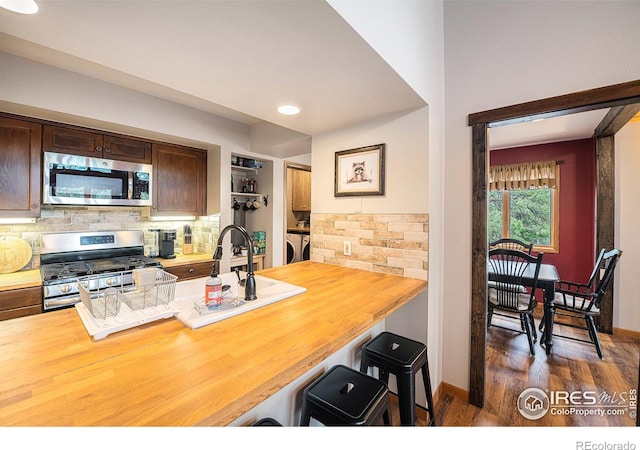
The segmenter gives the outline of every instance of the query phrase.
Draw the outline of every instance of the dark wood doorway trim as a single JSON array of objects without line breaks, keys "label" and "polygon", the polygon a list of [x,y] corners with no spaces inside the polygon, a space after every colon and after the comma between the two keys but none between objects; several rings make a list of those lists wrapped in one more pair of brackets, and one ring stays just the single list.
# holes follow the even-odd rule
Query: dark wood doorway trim
[{"label": "dark wood doorway trim", "polygon": [[[473,216],[471,257],[472,283],[471,291],[472,299],[470,325],[471,331],[469,398],[470,403],[479,407],[483,406],[485,395],[485,379],[486,361],[485,357],[486,325],[486,286],[487,282],[486,269],[486,258],[488,241],[487,230],[487,176],[489,145],[488,138],[488,128],[509,124],[525,122],[544,117],[552,117],[605,108],[611,108],[640,103],[640,79],[630,82],[519,104],[468,115],[468,125],[472,126],[472,212]],[[598,246],[613,242],[614,221],[613,213],[597,214]],[[605,183],[608,198],[613,198],[613,182]],[[598,183],[598,198],[600,199],[601,183]],[[613,139],[607,139],[605,145],[609,145]],[[612,154],[612,149],[607,151],[608,157]]]}]

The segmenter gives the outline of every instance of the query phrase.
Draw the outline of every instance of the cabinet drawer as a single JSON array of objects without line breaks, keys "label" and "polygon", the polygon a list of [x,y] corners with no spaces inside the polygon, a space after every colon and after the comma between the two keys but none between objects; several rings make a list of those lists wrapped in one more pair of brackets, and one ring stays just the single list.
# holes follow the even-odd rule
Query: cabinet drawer
[{"label": "cabinet drawer", "polygon": [[165,271],[172,274],[177,276],[179,281],[195,278],[199,278],[203,277],[210,276],[213,262],[201,262],[199,263],[194,263],[186,265],[170,267],[171,268],[164,268]]},{"label": "cabinet drawer", "polygon": [[18,289],[0,292],[0,320],[40,313],[42,308],[42,291],[40,287],[32,287],[28,288]]},{"label": "cabinet drawer", "polygon": [[31,306],[0,311],[0,321],[5,320],[33,315],[42,313],[42,306],[38,305]]}]

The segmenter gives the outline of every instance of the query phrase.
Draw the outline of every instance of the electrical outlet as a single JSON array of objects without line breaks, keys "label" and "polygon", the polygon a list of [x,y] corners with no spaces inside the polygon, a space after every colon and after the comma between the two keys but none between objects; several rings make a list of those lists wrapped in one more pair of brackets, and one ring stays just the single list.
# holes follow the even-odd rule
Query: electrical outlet
[{"label": "electrical outlet", "polygon": [[344,241],[343,244],[343,254],[346,256],[350,256],[351,254],[351,242],[349,241]]}]

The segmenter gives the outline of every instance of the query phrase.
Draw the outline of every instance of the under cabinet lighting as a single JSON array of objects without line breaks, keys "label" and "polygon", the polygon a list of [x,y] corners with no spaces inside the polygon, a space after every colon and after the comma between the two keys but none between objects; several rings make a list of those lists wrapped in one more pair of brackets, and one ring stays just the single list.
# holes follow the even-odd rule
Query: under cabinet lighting
[{"label": "under cabinet lighting", "polygon": [[0,218],[0,224],[31,224],[36,222],[36,218]]},{"label": "under cabinet lighting", "polygon": [[195,220],[195,216],[151,216],[149,221],[193,221]]},{"label": "under cabinet lighting", "polygon": [[34,0],[0,0],[0,7],[4,8],[11,11],[23,14],[34,14],[38,11],[38,7]]}]

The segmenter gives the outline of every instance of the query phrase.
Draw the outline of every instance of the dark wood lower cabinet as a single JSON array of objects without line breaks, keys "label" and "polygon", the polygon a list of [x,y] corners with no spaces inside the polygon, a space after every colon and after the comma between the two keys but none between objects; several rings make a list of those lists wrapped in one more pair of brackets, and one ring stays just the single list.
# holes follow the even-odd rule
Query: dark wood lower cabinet
[{"label": "dark wood lower cabinet", "polygon": [[165,271],[172,274],[177,276],[179,281],[183,281],[188,279],[199,278],[203,277],[210,276],[213,262],[209,261],[207,262],[202,262],[185,265],[164,268]]},{"label": "dark wood lower cabinet", "polygon": [[42,287],[37,287],[33,287],[9,290],[7,291],[0,291],[0,320],[4,320],[31,315],[42,313]]}]

